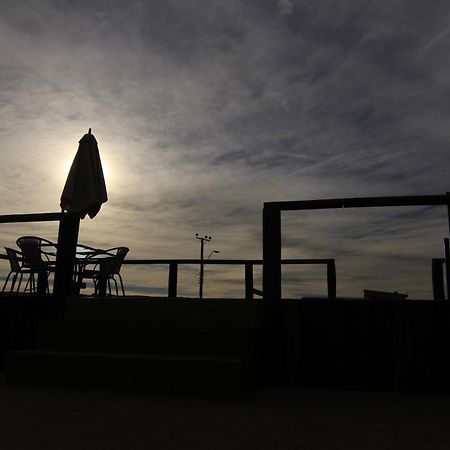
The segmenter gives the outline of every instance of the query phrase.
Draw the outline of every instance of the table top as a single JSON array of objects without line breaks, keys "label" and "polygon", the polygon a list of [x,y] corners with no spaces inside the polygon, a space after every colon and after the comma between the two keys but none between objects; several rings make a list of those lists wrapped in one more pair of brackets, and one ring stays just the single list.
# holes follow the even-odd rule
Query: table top
[{"label": "table top", "polygon": [[[88,263],[97,262],[102,259],[114,257],[115,255],[105,250],[101,249],[97,249],[87,246],[83,244],[77,244],[76,251],[76,258],[78,262],[85,261]],[[41,252],[48,256],[57,257],[57,250],[56,245],[42,244],[41,247]],[[54,262],[53,260],[48,262]]]}]

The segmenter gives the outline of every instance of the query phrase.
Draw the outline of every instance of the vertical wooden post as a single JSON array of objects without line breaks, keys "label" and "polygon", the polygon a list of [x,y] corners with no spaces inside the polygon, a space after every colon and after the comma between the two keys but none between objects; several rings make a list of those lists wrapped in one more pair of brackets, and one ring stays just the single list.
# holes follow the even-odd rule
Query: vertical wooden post
[{"label": "vertical wooden post", "polygon": [[284,307],[281,296],[281,210],[276,207],[264,205],[263,214],[263,304],[264,308],[263,331],[263,344],[261,366],[263,380],[269,385],[284,385],[287,380],[286,341],[284,311]]},{"label": "vertical wooden post", "polygon": [[62,312],[64,311],[66,298],[72,294],[73,284],[73,277],[74,267],[76,260],[76,249],[78,238],[80,219],[79,215],[72,213],[63,213],[60,220],[58,235],[56,263],[55,271],[54,288],[53,292],[54,296],[58,297],[59,304]]},{"label": "vertical wooden post", "polygon": [[245,299],[252,299],[254,298],[253,291],[253,263],[245,263]]},{"label": "vertical wooden post", "polygon": [[447,204],[448,219],[449,233],[449,238],[450,236],[450,192],[446,192]]},{"label": "vertical wooden post", "polygon": [[279,209],[271,206],[264,206],[263,213],[263,282],[264,304],[278,304],[281,299],[281,213]]},{"label": "vertical wooden post", "polygon": [[450,253],[449,242],[449,238],[445,238],[444,241],[445,262],[446,281],[447,287],[447,299],[449,299],[450,301]]},{"label": "vertical wooden post", "polygon": [[446,261],[441,258],[433,258],[432,261],[432,275],[433,297],[434,300],[445,300],[444,278],[443,275],[443,262]]},{"label": "vertical wooden post", "polygon": [[328,299],[331,300],[335,300],[336,298],[336,273],[335,262],[334,260],[327,263],[327,279]]},{"label": "vertical wooden post", "polygon": [[177,297],[177,286],[178,268],[178,264],[173,262],[169,264],[168,290],[168,297],[172,297],[173,298]]}]

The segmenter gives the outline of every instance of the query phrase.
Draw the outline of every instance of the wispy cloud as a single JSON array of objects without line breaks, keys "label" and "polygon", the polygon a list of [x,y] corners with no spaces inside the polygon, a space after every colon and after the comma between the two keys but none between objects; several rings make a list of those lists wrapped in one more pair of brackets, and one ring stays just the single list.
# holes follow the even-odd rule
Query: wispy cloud
[{"label": "wispy cloud", "polygon": [[278,6],[280,11],[280,15],[283,16],[289,15],[292,14],[294,7],[292,0],[278,0]]}]

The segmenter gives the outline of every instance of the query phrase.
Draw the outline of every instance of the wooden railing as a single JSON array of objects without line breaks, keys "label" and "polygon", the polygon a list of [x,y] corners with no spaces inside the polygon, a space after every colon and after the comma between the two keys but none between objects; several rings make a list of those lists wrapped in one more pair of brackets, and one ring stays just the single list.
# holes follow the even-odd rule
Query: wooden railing
[{"label": "wooden railing", "polygon": [[[64,299],[72,293],[72,281],[80,219],[77,215],[65,213],[36,213],[30,214],[0,215],[0,223],[14,223],[37,222],[59,221],[57,248],[53,294]],[[157,265],[165,264],[169,265],[168,286],[168,297],[177,297],[178,265],[198,265],[202,262],[198,259],[148,259],[146,260],[125,260],[123,264],[132,265]],[[253,287],[253,269],[255,265],[263,265],[263,260],[246,260],[242,259],[230,260],[204,260],[203,264],[216,265],[242,265],[245,269],[245,298],[250,299],[254,297],[254,292],[260,292]],[[310,264],[327,266],[327,292],[329,297],[334,298],[336,294],[336,274],[335,263],[333,259],[292,259],[281,261],[286,265],[299,265]],[[45,288],[42,282],[40,288],[38,283],[38,294],[45,294]],[[0,255],[0,259],[7,259],[7,255]]]},{"label": "wooden railing", "polygon": [[[281,202],[269,202],[264,204],[263,215],[263,260],[212,260],[204,261],[205,264],[228,264],[243,265],[245,269],[245,298],[252,298],[254,290],[253,285],[253,266],[259,264],[263,264],[263,296],[265,304],[277,304],[281,298],[281,264],[327,264],[328,297],[333,300],[336,296],[336,276],[334,260],[328,259],[315,259],[281,260],[281,212],[288,210],[300,210],[365,207],[447,205],[450,230],[450,192],[445,195],[358,198],[357,198],[332,199],[303,201]],[[40,213],[30,214],[0,215],[0,223],[59,221],[59,225],[54,286],[54,294],[63,298],[70,296],[72,285],[72,278],[80,221],[78,215],[66,213]],[[200,260],[166,260],[127,260],[125,264],[169,264],[168,296],[177,296],[177,277],[179,264],[200,264]],[[450,284],[450,254],[448,237],[445,241],[445,270],[448,290]]]},{"label": "wooden railing", "polygon": [[[177,293],[178,269],[180,265],[200,265],[202,260],[196,259],[157,259],[135,260],[124,260],[125,265],[168,265],[168,297],[177,297]],[[202,264],[215,265],[234,265],[243,266],[245,271],[245,299],[253,299],[255,293],[261,293],[254,288],[254,266],[263,265],[263,260],[252,260],[238,259],[234,260],[228,259],[215,259],[213,260],[204,260]],[[280,261],[282,265],[326,265],[327,269],[327,293],[329,298],[336,298],[336,271],[334,259],[284,259]]]}]

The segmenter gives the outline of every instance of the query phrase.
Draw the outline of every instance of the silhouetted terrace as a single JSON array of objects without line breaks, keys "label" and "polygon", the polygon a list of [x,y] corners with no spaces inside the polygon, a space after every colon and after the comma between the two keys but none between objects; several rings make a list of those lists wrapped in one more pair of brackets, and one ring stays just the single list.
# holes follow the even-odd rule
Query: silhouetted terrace
[{"label": "silhouetted terrace", "polygon": [[[214,265],[235,265],[244,267],[245,293],[242,299],[218,299],[201,302],[196,299],[177,298],[178,266],[182,264],[201,264],[199,259],[167,259],[125,260],[128,265],[168,265],[167,297],[151,301],[144,296],[137,298],[74,298],[72,290],[73,270],[79,223],[78,217],[65,213],[0,216],[0,223],[47,221],[59,221],[56,263],[53,294],[45,296],[4,296],[0,314],[7,330],[2,351],[35,348],[38,327],[41,349],[35,352],[12,356],[14,377],[27,376],[34,362],[46,357],[49,371],[65,370],[64,376],[55,375],[55,380],[68,379],[77,381],[70,368],[84,357],[97,362],[107,357],[92,353],[97,346],[99,351],[121,351],[120,358],[110,357],[108,364],[123,364],[125,356],[140,344],[142,352],[163,351],[147,348],[155,343],[170,343],[173,348],[185,344],[180,354],[201,348],[212,358],[219,349],[226,353],[232,347],[237,353],[245,342],[249,359],[240,370],[250,361],[264,384],[397,390],[407,389],[437,392],[450,392],[450,364],[444,356],[449,336],[450,303],[446,300],[445,285],[450,286],[448,237],[444,238],[444,255],[432,259],[434,301],[384,300],[368,301],[343,299],[336,296],[336,276],[334,259],[281,259],[281,211],[329,208],[439,205],[446,206],[450,221],[450,197],[449,193],[441,196],[421,196],[336,199],[299,202],[265,202],[263,214],[263,260],[210,260],[203,263]],[[328,298],[281,300],[281,268],[283,264],[304,264],[327,265]],[[254,299],[253,267],[263,264],[263,283],[262,300]],[[148,356],[145,363],[149,376],[158,364],[169,364],[172,359]],[[198,367],[192,365],[192,383],[196,382]],[[183,356],[177,363],[195,364]],[[88,364],[85,375],[86,384],[91,380]],[[144,359],[135,357],[134,364],[144,364]],[[68,358],[71,364],[59,366],[59,362]],[[110,383],[124,382],[114,378],[112,369]],[[61,349],[57,348],[59,341],[66,346]],[[63,319],[48,323],[49,318]],[[85,322],[89,317],[92,323],[88,326]],[[37,324],[44,319],[44,326]]]}]

